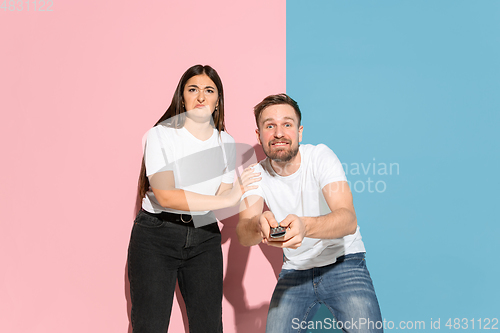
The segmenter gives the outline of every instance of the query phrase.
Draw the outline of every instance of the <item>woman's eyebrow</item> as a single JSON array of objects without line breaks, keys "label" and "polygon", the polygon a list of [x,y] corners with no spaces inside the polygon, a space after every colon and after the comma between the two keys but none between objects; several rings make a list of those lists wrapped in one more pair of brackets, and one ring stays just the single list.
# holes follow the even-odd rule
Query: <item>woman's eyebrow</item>
[{"label": "woman's eyebrow", "polygon": [[[199,86],[195,84],[190,84],[192,85],[188,85],[188,87],[193,87],[200,88]],[[210,88],[215,90],[216,89],[212,86],[208,85],[206,86],[202,89]]]}]

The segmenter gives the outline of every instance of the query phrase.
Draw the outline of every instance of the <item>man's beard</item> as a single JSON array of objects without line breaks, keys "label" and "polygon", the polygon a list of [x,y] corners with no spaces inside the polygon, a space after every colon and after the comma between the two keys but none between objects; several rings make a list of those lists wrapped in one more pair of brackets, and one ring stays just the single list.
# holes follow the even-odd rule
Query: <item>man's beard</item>
[{"label": "man's beard", "polygon": [[288,162],[291,160],[298,154],[299,150],[299,145],[295,148],[291,147],[291,142],[289,142],[289,144],[291,148],[287,150],[285,149],[280,149],[274,150],[272,151],[271,147],[272,141],[271,141],[268,146],[269,150],[263,147],[264,152],[267,157],[271,160],[275,161],[276,162]]}]

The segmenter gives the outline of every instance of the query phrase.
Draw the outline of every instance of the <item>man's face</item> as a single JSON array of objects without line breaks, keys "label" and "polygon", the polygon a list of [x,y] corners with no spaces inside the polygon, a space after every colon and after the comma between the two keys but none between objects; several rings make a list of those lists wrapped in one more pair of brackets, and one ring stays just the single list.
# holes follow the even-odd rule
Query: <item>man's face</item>
[{"label": "man's face", "polygon": [[289,162],[297,155],[299,148],[299,143],[302,139],[302,127],[298,123],[298,118],[292,106],[284,104],[270,106],[263,110],[260,116],[259,123],[259,127],[256,131],[258,141],[262,146],[267,157],[276,162]]}]

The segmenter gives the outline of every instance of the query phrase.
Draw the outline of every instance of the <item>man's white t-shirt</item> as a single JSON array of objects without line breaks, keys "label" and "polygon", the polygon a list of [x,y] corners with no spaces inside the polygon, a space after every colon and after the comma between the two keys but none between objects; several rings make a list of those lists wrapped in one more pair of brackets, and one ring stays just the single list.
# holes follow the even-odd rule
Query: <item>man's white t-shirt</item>
[{"label": "man's white t-shirt", "polygon": [[[195,137],[184,127],[178,129],[159,124],[148,132],[144,155],[147,177],[156,173],[166,171],[173,171],[175,182],[175,188],[206,195],[215,195],[222,182],[230,184],[234,182],[235,147],[233,138],[223,130],[219,135],[218,130],[214,129],[212,136],[204,141]],[[164,207],[159,204],[150,188],[143,199],[141,208],[152,213],[159,213],[163,211],[180,214],[203,215],[208,211],[199,211],[187,212]]]},{"label": "man's white t-shirt", "polygon": [[[257,195],[263,198],[278,222],[282,221],[289,214],[312,217],[325,215],[331,212],[323,196],[322,188],[332,182],[346,181],[345,173],[339,160],[332,150],[323,144],[316,145],[299,145],[301,164],[298,170],[291,175],[284,177],[277,174],[272,168],[268,157],[253,168],[261,174],[262,180],[257,183],[258,188],[245,193],[243,198],[253,195]],[[365,250],[358,227],[355,233],[338,239],[316,239],[305,237],[300,247],[296,249],[283,249],[284,253],[283,269],[293,269],[302,270],[329,265],[335,262],[337,257],[346,254],[365,252]]]}]

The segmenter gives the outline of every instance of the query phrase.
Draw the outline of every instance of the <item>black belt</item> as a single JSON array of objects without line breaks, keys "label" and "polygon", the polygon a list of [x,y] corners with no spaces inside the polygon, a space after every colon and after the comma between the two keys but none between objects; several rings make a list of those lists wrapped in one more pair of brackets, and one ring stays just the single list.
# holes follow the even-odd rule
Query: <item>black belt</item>
[{"label": "black belt", "polygon": [[[193,216],[188,214],[180,214],[168,212],[154,213],[149,212],[143,209],[142,211],[146,214],[152,216],[158,218],[163,221],[166,221],[177,224],[190,227],[195,227],[193,221]],[[196,216],[196,218],[209,219],[211,223],[216,222],[215,214],[214,216],[212,211],[208,213],[200,216]]]}]

